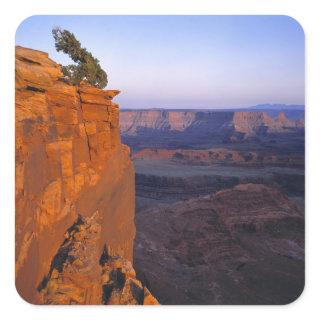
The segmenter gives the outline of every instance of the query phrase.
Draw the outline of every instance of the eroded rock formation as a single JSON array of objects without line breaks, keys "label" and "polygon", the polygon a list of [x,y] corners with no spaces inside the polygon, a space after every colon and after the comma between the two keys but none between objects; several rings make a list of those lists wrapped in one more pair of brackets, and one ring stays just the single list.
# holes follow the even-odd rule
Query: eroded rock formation
[{"label": "eroded rock formation", "polygon": [[[206,149],[214,147],[220,147],[227,144],[231,145],[242,142],[269,143],[271,141],[295,141],[295,146],[298,145],[301,138],[304,134],[304,119],[288,119],[283,111],[273,118],[267,112],[261,111],[232,111],[228,110],[214,111],[201,111],[191,110],[187,111],[183,110],[179,111],[173,110],[123,110],[120,114],[120,122],[123,141],[131,147],[134,152],[145,148],[172,149]],[[273,146],[277,145],[273,142]]]},{"label": "eroded rock formation", "polygon": [[[113,299],[114,303],[143,303],[151,300],[147,290],[135,279],[132,269],[128,274],[124,271],[133,259],[133,240],[135,236],[134,213],[134,170],[129,155],[129,148],[120,142],[119,121],[119,107],[111,99],[120,92],[115,90],[101,90],[82,83],[79,87],[72,85],[64,78],[59,66],[49,58],[46,53],[17,46],[16,51],[16,286],[19,294],[30,303],[68,303],[91,304],[109,303],[103,296],[104,279],[108,269],[110,274],[110,260],[114,264],[118,264],[117,270],[124,275],[125,281],[122,288],[117,286],[117,290],[122,292],[119,300]],[[108,248],[108,258],[103,264],[99,261],[106,247]]]},{"label": "eroded rock formation", "polygon": [[128,134],[136,134],[140,129],[144,128],[164,131],[168,130],[169,131],[173,130],[178,131],[183,131],[192,124],[195,118],[195,112],[189,111],[180,112],[178,111],[153,110],[147,110],[145,111],[124,111],[120,113],[120,117],[121,127],[122,132]]},{"label": "eroded rock formation", "polygon": [[138,230],[135,248],[135,266],[138,273],[162,304],[285,304],[293,301],[301,294],[304,284],[304,221],[303,214],[296,205],[278,190],[259,184],[241,184],[233,188],[220,191],[214,194],[195,198],[173,204],[153,206],[139,212],[136,217]]},{"label": "eroded rock formation", "polygon": [[253,151],[240,151],[221,148],[215,148],[204,150],[182,149],[175,149],[171,150],[163,149],[153,149],[147,148],[138,151],[132,154],[132,159],[170,160],[184,164],[199,165],[222,164],[229,164],[242,166],[263,165],[292,166],[297,166],[304,167],[304,155],[284,155],[273,153]]},{"label": "eroded rock formation", "polygon": [[65,234],[65,239],[52,261],[49,273],[44,278],[38,289],[40,293],[42,303],[47,304],[120,304],[124,305],[129,304],[158,304],[157,300],[152,296],[147,288],[142,285],[140,281],[136,279],[136,274],[130,261],[112,252],[112,248],[105,246],[103,249],[102,254],[96,244],[101,236],[101,216],[97,211],[90,217],[85,217],[79,216],[73,225],[69,228]]},{"label": "eroded rock formation", "polygon": [[174,131],[178,132],[194,130],[207,131],[211,132],[230,129],[240,133],[249,134],[247,135],[277,132],[286,132],[297,128],[301,128],[305,125],[302,120],[289,120],[286,116],[284,112],[280,112],[277,118],[273,118],[263,111],[196,111],[156,110],[140,110],[134,111],[125,110],[120,113],[121,132],[126,135],[134,135],[144,130],[169,131]]},{"label": "eroded rock formation", "polygon": [[300,120],[290,120],[286,117],[284,112],[280,112],[277,118],[274,119],[267,114],[267,112],[235,112],[233,118],[233,125],[236,132],[244,133],[249,136],[270,133],[278,133],[289,132],[296,129],[303,128],[305,124]]}]

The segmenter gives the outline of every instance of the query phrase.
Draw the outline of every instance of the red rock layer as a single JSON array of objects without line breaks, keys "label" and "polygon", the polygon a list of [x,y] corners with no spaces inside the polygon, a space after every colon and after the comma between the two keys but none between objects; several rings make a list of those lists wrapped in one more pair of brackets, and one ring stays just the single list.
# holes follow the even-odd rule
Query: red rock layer
[{"label": "red rock layer", "polygon": [[249,151],[243,152],[221,148],[214,148],[206,150],[184,149],[176,149],[172,150],[166,149],[157,149],[145,148],[132,154],[132,159],[170,160],[177,161],[188,164],[199,164],[206,165],[223,163],[224,164],[248,165],[257,164],[265,165],[270,164],[274,165],[297,166],[304,166],[304,156],[296,155],[283,155],[260,153],[257,151]]},{"label": "red rock layer", "polygon": [[[72,85],[64,78],[58,65],[50,59],[46,53],[17,46],[16,51],[16,287],[22,297],[30,303],[43,303],[43,283],[54,263],[53,259],[64,244],[66,231],[80,215],[84,218],[91,217],[96,212],[101,217],[99,224],[100,231],[95,243],[95,255],[99,255],[107,244],[112,255],[118,255],[127,260],[132,262],[133,250],[133,240],[135,236],[134,213],[134,169],[129,157],[129,148],[121,144],[119,129],[119,107],[111,100],[120,91],[110,90],[102,90],[83,84],[78,87]],[[91,271],[82,271],[80,278],[88,279],[102,270],[97,266],[87,266]],[[98,297],[89,297],[90,290],[80,303],[99,303]]]},{"label": "red rock layer", "polygon": [[124,305],[129,304],[158,304],[157,300],[153,297],[147,288],[142,285],[140,281],[136,279],[136,274],[130,261],[119,256],[110,254],[110,248],[105,246],[101,253],[96,244],[101,236],[101,216],[97,211],[90,217],[86,217],[79,216],[75,223],[69,228],[65,235],[65,239],[52,261],[49,273],[44,278],[38,289],[40,293],[42,303],[47,304],[120,304]]}]

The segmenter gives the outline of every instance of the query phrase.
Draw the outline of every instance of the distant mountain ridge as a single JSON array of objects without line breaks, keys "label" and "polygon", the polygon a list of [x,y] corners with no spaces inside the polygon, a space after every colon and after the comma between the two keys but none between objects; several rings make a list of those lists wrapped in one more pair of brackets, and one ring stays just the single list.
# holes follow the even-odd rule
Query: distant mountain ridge
[{"label": "distant mountain ridge", "polygon": [[163,107],[141,108],[122,108],[123,111],[174,111],[181,112],[190,111],[199,112],[197,111],[208,112],[213,111],[217,112],[222,111],[234,111],[234,112],[238,111],[269,110],[276,110],[281,111],[294,110],[305,111],[305,105],[301,104],[271,104],[267,103],[265,104],[260,104],[251,106],[243,107],[238,107],[216,108],[183,108]]},{"label": "distant mountain ridge", "polygon": [[277,118],[282,111],[286,117],[291,120],[304,120],[305,114],[305,105],[294,104],[290,105],[284,104],[260,104],[252,106],[244,107],[233,107],[220,109],[218,108],[197,109],[193,108],[189,109],[167,108],[153,108],[139,109],[123,108],[122,112],[147,112],[154,111],[152,112],[188,113],[197,113],[201,112],[205,113],[220,112],[263,112],[267,113],[271,118]]},{"label": "distant mountain ridge", "polygon": [[278,104],[260,104],[250,107],[249,108],[249,109],[262,110],[277,110],[281,111],[288,110],[299,110],[304,111],[305,109],[305,105],[296,105]]}]

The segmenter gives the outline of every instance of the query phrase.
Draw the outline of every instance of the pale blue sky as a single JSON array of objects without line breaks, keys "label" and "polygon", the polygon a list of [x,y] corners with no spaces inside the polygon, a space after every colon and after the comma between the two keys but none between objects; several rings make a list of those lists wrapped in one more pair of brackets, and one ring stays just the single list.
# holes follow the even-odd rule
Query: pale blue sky
[{"label": "pale blue sky", "polygon": [[52,59],[63,64],[70,62],[65,54],[56,52],[51,32],[52,28],[56,26],[72,31],[83,45],[99,59],[103,68],[107,71],[109,78],[108,88],[118,89],[123,92],[115,99],[124,108],[210,108],[241,107],[267,103],[304,104],[304,34],[299,24],[288,16],[32,16],[21,23],[16,34],[16,44],[48,52]]}]

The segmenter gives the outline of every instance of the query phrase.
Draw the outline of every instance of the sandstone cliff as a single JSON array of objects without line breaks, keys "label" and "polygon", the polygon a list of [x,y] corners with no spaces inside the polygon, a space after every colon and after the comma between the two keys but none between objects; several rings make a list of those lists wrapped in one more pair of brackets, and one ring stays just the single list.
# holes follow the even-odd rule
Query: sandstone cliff
[{"label": "sandstone cliff", "polygon": [[121,143],[119,128],[119,108],[111,99],[120,92],[113,90],[102,90],[83,84],[78,87],[69,84],[62,74],[59,66],[49,58],[46,53],[17,46],[16,51],[16,286],[20,295],[29,302],[39,304],[45,303],[54,304],[131,304],[158,303],[135,277],[131,264],[133,257],[133,240],[135,236],[134,213],[134,170],[129,155],[129,148]]}]

